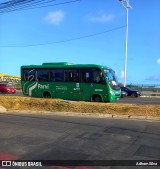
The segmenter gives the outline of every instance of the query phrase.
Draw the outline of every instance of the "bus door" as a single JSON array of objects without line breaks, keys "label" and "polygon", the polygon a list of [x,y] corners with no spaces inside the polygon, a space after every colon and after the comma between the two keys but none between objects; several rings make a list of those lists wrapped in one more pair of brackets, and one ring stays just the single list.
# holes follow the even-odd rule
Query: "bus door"
[{"label": "bus door", "polygon": [[92,83],[91,78],[92,80],[92,75],[90,70],[88,69],[82,69],[80,72],[81,76],[80,85],[80,94],[81,100],[87,101],[91,101],[91,89],[93,84]]},{"label": "bus door", "polygon": [[103,100],[102,96],[103,98],[105,91],[106,93],[106,87],[104,77],[100,69],[92,68],[91,69],[81,70],[81,82],[80,86],[81,90],[81,94],[82,100],[91,101],[93,100],[92,96],[97,95],[99,95]]},{"label": "bus door", "polygon": [[55,98],[60,98],[64,99],[66,90],[67,90],[67,86],[65,84],[64,74],[64,70],[62,69],[50,69],[50,79],[51,85],[52,97]]},{"label": "bus door", "polygon": [[104,76],[101,70],[99,69],[92,69],[92,82],[93,82],[91,86],[91,93],[93,97],[92,96],[92,100],[94,100],[94,101],[98,99],[99,100],[103,101],[106,100],[107,96],[106,90],[107,88],[106,89],[106,84]]},{"label": "bus door", "polygon": [[79,69],[66,69],[65,72],[65,84],[67,88],[67,90],[65,90],[64,97],[64,99],[69,100],[81,100],[80,86],[79,79]]}]

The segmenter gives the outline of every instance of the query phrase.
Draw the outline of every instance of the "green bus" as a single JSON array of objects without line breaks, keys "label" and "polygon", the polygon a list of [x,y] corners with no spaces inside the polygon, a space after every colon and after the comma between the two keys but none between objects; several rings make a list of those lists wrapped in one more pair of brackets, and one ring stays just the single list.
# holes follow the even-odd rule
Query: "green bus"
[{"label": "green bus", "polygon": [[41,65],[35,65],[21,66],[21,82],[23,94],[34,97],[43,98],[58,98],[67,100],[82,101],[107,102],[116,101],[121,95],[121,91],[116,78],[115,73],[113,70],[105,66],[98,65],[94,64],[71,64],[67,62],[57,62],[53,63],[44,63]]}]

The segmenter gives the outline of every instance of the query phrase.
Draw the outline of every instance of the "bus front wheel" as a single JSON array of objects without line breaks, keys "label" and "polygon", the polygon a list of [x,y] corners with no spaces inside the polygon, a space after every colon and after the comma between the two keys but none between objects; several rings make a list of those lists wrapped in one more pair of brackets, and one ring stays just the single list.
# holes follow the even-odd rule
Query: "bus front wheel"
[{"label": "bus front wheel", "polygon": [[48,92],[44,92],[43,95],[44,98],[51,98],[51,94]]},{"label": "bus front wheel", "polygon": [[99,95],[93,95],[93,97],[92,97],[94,102],[102,102],[101,96]]}]

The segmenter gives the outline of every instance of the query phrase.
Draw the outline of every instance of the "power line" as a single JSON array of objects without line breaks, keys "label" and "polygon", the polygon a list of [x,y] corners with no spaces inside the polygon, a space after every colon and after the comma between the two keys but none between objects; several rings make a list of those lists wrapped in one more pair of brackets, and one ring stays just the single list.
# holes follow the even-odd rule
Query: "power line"
[{"label": "power line", "polygon": [[[6,7],[0,5],[0,14],[2,14],[12,12],[20,11],[25,10],[29,10],[34,9],[47,7],[61,5],[73,3],[80,1],[82,0],[74,0],[66,1],[52,4],[50,3],[57,0],[48,1],[44,2],[44,0],[42,3],[42,0],[37,1],[35,0],[29,0],[29,3],[28,1],[25,3],[21,1],[19,1],[18,5],[17,3],[13,3],[9,4],[9,2]],[[45,4],[47,5],[42,5]]]},{"label": "power line", "polygon": [[[42,3],[42,1],[40,1],[30,0],[30,1],[29,5],[26,1],[25,5],[23,2],[21,5],[19,1],[19,4],[16,8],[16,4],[13,3],[13,4],[7,6],[9,7],[5,8],[1,8],[0,13],[4,14],[2,13],[12,12],[24,10],[27,10],[39,8],[49,7],[50,6],[61,5],[69,3],[73,3],[81,0],[73,0],[62,2],[51,4],[49,3],[57,0],[49,1],[47,1]],[[49,5],[43,5],[41,4],[45,4],[46,3]]]},{"label": "power line", "polygon": [[41,4],[52,2],[57,0],[48,0],[50,1],[46,0],[10,0],[12,1],[8,1],[4,3],[0,3],[0,9],[3,9],[13,7],[24,6],[34,4],[36,5],[37,3],[38,5]]},{"label": "power line", "polygon": [[4,45],[5,46],[1,45],[0,47],[8,48],[12,48],[27,47],[32,47],[41,46],[50,45],[62,43],[73,41],[87,38],[91,37],[96,36],[107,33],[121,29],[126,27],[126,24],[125,26],[115,27],[117,28],[112,28],[112,29],[101,32],[88,35],[78,37],[74,38],[68,39],[57,41],[50,42],[46,43],[33,44],[23,45],[8,45],[6,46]]}]

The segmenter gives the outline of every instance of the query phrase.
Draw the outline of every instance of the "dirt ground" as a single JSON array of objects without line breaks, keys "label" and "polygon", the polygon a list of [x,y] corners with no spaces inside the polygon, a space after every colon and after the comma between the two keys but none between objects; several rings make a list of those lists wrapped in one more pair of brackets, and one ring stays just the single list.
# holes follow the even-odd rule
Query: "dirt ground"
[{"label": "dirt ground", "polygon": [[16,96],[0,96],[0,105],[4,107],[9,110],[30,110],[41,111],[64,112],[68,112],[95,113],[99,113],[120,115],[124,115],[149,116],[160,116],[160,105],[138,105],[130,104],[104,103],[86,102],[66,101],[59,99],[52,99],[32,98]]}]

